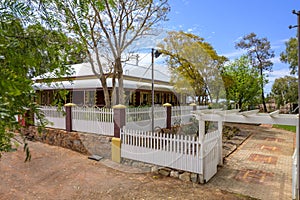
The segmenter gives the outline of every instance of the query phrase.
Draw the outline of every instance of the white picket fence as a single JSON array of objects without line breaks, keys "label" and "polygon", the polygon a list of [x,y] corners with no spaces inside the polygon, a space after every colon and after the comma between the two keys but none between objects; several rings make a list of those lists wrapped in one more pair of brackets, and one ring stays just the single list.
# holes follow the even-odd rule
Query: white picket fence
[{"label": "white picket fence", "polygon": [[[100,134],[104,135],[113,136],[114,132],[113,117],[113,109],[100,108],[94,107],[76,107],[72,107],[72,127],[74,131],[78,131],[83,132]],[[152,130],[152,111],[151,107],[144,107],[140,108],[126,108],[126,128],[128,129],[148,131]],[[64,108],[62,108],[62,111],[58,111],[57,107],[53,106],[41,106],[40,109],[44,114],[46,119],[50,122],[47,126],[48,127],[63,129],[65,129],[65,121]],[[172,125],[178,123],[182,124],[189,122],[192,117],[192,113],[191,112],[193,108],[192,106],[176,106],[172,108]],[[154,127],[158,127],[162,128],[166,127],[166,107],[156,106],[154,109]],[[206,106],[202,106],[197,109],[206,109]]]},{"label": "white picket fence", "polygon": [[[128,129],[141,130],[148,131],[152,130],[152,108],[150,107],[140,107],[142,108],[136,107],[138,108],[127,108],[126,111],[126,128]],[[166,127],[166,108],[164,107],[154,107],[154,127]]]},{"label": "white picket fence", "polygon": [[[93,107],[78,107],[74,106],[76,107],[72,107],[72,129],[75,131],[100,134],[103,135],[113,136],[114,134],[113,113],[113,109],[109,109]],[[66,111],[62,107],[62,111],[59,111],[57,107],[53,106],[41,106],[40,109],[46,118],[50,122],[45,126],[48,127],[62,129],[66,129],[66,121],[64,112]],[[39,125],[37,119],[35,125]]]},{"label": "white picket fence", "polygon": [[121,131],[121,157],[139,161],[152,164],[195,173],[203,175],[205,181],[207,181],[216,173],[220,155],[218,155],[219,151],[219,132],[217,131],[207,134],[203,141],[200,141],[198,137],[187,135],[180,135],[170,134],[131,130],[126,129]]},{"label": "white picket fence", "polygon": [[[44,115],[46,120],[47,120],[50,122],[45,126],[48,127],[60,129],[65,129],[66,125],[65,115],[65,111],[63,107],[59,110],[57,107],[49,106],[43,106],[39,108]],[[35,125],[37,126],[39,125],[39,121],[38,121],[35,116]]]},{"label": "white picket fence", "polygon": [[72,127],[74,131],[75,131],[100,134],[104,135],[113,136],[114,134],[113,113],[113,109],[102,108],[94,107],[73,107],[72,110]]},{"label": "white picket fence", "polygon": [[[149,131],[152,130],[152,108],[150,107],[140,107],[142,108],[136,107],[138,108],[127,108],[126,111],[126,129]],[[176,106],[172,107],[171,119],[171,123],[172,125],[177,124],[185,124],[189,122],[193,116],[191,112],[194,108],[191,106]],[[166,111],[166,107],[159,106],[155,106],[157,107],[154,107],[154,127],[158,127],[162,128],[166,127],[166,120],[167,116]],[[198,106],[197,109],[207,109],[207,106]]]}]

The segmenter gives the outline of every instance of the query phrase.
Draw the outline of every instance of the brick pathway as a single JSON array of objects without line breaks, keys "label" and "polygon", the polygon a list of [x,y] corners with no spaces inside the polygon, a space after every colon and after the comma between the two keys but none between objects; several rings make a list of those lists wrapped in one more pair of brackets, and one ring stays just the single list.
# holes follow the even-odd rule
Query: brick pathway
[{"label": "brick pathway", "polygon": [[252,135],[232,154],[227,158],[224,166],[220,168],[214,178],[209,181],[208,185],[217,187],[221,189],[246,195],[256,198],[265,200],[284,199],[292,199],[292,155],[295,147],[294,144],[294,133],[286,131],[264,127],[246,125],[242,125],[242,130],[252,131]]}]

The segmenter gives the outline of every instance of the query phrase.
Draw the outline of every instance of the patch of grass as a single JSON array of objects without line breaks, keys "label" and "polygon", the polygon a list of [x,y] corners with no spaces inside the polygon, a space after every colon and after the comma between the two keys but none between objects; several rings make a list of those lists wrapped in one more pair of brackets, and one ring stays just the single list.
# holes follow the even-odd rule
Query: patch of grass
[{"label": "patch of grass", "polygon": [[273,125],[273,128],[276,128],[285,130],[289,131],[297,133],[296,132],[296,126],[284,125]]}]

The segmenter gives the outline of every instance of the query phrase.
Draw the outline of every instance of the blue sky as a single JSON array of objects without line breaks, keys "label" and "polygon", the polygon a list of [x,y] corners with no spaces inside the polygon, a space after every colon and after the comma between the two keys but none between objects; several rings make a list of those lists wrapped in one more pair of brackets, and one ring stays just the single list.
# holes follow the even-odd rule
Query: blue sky
[{"label": "blue sky", "polygon": [[265,87],[266,93],[270,92],[273,81],[277,78],[285,75],[289,75],[289,69],[288,65],[284,64],[279,61],[279,56],[285,47],[284,42],[290,38],[296,36],[296,29],[289,29],[288,25],[296,25],[297,21],[297,16],[292,14],[292,10],[300,10],[300,0],[225,0],[169,0],[171,11],[168,16],[169,20],[163,26],[168,30],[181,30],[192,33],[204,38],[208,42],[215,48],[219,55],[224,55],[230,59],[234,59],[243,53],[234,47],[235,43],[240,40],[243,36],[252,32],[256,33],[259,38],[265,37],[271,42],[271,46],[277,56],[273,60],[273,71],[269,76],[270,83]]}]

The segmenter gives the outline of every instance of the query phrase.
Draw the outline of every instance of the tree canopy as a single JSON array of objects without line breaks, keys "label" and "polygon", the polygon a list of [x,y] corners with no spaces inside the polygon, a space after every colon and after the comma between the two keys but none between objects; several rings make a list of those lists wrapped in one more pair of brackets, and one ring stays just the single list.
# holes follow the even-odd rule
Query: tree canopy
[{"label": "tree canopy", "polygon": [[285,51],[280,54],[280,60],[285,63],[288,63],[290,66],[291,74],[296,74],[298,70],[298,39],[295,37],[291,38],[285,43],[286,49],[285,47]]},{"label": "tree canopy", "polygon": [[[52,72],[58,75],[63,75],[70,69],[65,65],[82,60],[78,57],[74,47],[80,45],[74,41],[69,39],[66,35],[58,31],[48,30],[36,21],[31,19],[35,17],[31,12],[30,7],[23,2],[15,1],[2,1],[0,8],[0,89],[0,152],[11,150],[11,139],[14,135],[8,131],[13,131],[20,128],[19,124],[17,123],[16,116],[19,115],[24,117],[29,110],[36,114],[39,119],[41,120],[37,105],[34,103],[35,93],[32,86],[33,84],[32,77],[43,74],[46,72]],[[25,149],[28,154],[28,149],[25,144]]]},{"label": "tree canopy", "polygon": [[[97,0],[68,1],[54,0],[43,1],[43,6],[48,22],[55,21],[54,25],[59,24],[60,28],[70,34],[74,37],[80,40],[88,57],[89,62],[95,75],[99,78],[103,88],[106,107],[109,107],[119,99],[118,103],[123,104],[124,102],[123,71],[122,62],[128,58],[125,54],[129,52],[129,47],[135,41],[143,36],[148,35],[153,33],[152,29],[161,21],[166,20],[166,16],[169,11],[169,6],[166,0],[138,0],[134,1],[130,0],[121,0],[117,1],[105,0],[101,1]],[[107,85],[107,78],[112,78],[113,86],[113,95],[110,96]],[[118,80],[118,95],[116,95],[116,80]]]},{"label": "tree canopy", "polygon": [[280,105],[283,106],[289,103],[297,103],[298,97],[298,82],[296,77],[288,76],[284,76],[286,77],[277,78],[272,86],[271,95],[273,98],[274,96],[277,106],[278,108]]},{"label": "tree canopy", "polygon": [[171,70],[172,75],[171,79],[177,92],[184,93],[188,93],[192,96],[197,97],[200,104],[208,97],[212,102],[212,99],[219,99],[221,92],[222,80],[218,70],[227,59],[222,56],[218,56],[216,52],[210,44],[204,41],[204,39],[198,36],[180,31],[179,32],[171,31],[165,39],[158,46],[161,52],[166,56],[166,60]]},{"label": "tree canopy", "polygon": [[270,72],[272,69],[273,62],[272,64],[271,59],[276,56],[275,55],[273,50],[271,50],[271,46],[270,43],[267,38],[258,38],[256,34],[255,33],[251,33],[247,35],[246,35],[237,43],[236,44],[236,48],[245,49],[253,67],[259,71],[261,80],[260,79],[261,91],[261,96],[263,107],[264,112],[267,112],[267,109],[265,101],[264,92],[264,86],[266,82],[267,84],[267,78],[265,73],[264,75],[264,71]]},{"label": "tree canopy", "polygon": [[226,90],[226,95],[227,101],[234,101],[234,103],[239,105],[239,108],[243,110],[247,110],[250,105],[257,103],[257,100],[261,91],[260,86],[260,79],[259,74],[256,70],[251,67],[250,59],[246,56],[242,56],[224,67],[222,74],[223,79]]}]

